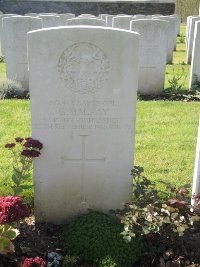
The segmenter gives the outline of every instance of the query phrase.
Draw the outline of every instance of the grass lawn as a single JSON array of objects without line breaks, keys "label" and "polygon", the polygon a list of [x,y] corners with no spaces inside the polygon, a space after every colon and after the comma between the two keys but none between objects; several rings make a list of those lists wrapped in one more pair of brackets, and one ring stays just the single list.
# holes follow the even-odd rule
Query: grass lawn
[{"label": "grass lawn", "polygon": [[[137,108],[136,131],[135,154],[135,165],[139,165],[145,168],[145,174],[150,178],[157,181],[161,179],[167,181],[180,185],[188,182],[192,182],[193,171],[194,167],[195,153],[197,133],[198,119],[200,115],[200,102],[192,102],[148,101],[137,101]],[[4,195],[10,192],[12,169],[11,157],[9,151],[4,148],[5,143],[12,142],[15,136],[26,137],[31,135],[30,122],[30,113],[29,108],[30,102],[27,100],[2,100],[0,103],[0,177],[0,195]],[[174,54],[174,65],[167,65],[165,89],[168,87],[167,79],[169,79],[174,75],[172,71],[174,68],[174,73],[179,73],[179,69],[183,67],[189,78],[189,65],[180,65],[181,61],[186,61],[185,44],[179,42],[181,37],[178,38],[177,50]],[[5,64],[0,64],[0,78],[5,76]],[[32,198],[32,191],[26,191],[26,198]],[[184,82],[184,89],[188,88],[188,80]],[[182,25],[181,33],[182,35],[186,26]],[[123,175],[130,175],[128,173]]]}]

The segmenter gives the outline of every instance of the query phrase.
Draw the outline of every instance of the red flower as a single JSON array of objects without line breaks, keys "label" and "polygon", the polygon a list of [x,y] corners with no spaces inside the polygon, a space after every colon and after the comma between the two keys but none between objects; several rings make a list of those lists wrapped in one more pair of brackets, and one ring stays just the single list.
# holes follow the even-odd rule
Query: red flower
[{"label": "red flower", "polygon": [[39,157],[40,153],[39,151],[33,150],[26,150],[26,149],[22,151],[21,154],[23,156],[31,158],[38,157]]},{"label": "red flower", "polygon": [[5,145],[5,149],[6,148],[10,149],[16,146],[16,144],[14,143],[9,143]]},{"label": "red flower", "polygon": [[47,266],[47,262],[41,258],[40,257],[36,257],[34,258],[27,258],[21,263],[21,267],[45,267]]},{"label": "red flower", "polygon": [[22,202],[22,198],[17,196],[18,197],[11,196],[8,196],[4,197],[0,197],[0,224],[15,222],[19,221],[21,219],[30,215],[30,211],[29,210]]},{"label": "red flower", "polygon": [[24,139],[25,138],[17,137],[16,136],[15,141],[21,143]]},{"label": "red flower", "polygon": [[35,148],[41,150],[43,146],[41,142],[37,140],[31,138],[27,138],[29,139],[25,139],[27,140],[24,145],[25,147],[30,148]]},{"label": "red flower", "polygon": [[178,193],[184,195],[184,194],[188,194],[189,193],[188,189],[187,189],[183,187],[184,188],[179,188],[177,191]]}]

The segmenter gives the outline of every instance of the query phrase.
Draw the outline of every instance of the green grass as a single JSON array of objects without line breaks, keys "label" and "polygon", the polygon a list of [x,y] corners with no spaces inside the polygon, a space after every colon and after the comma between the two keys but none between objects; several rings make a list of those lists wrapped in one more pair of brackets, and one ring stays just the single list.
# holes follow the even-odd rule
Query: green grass
[{"label": "green grass", "polygon": [[135,159],[135,165],[139,165],[145,168],[145,172],[147,176],[154,180],[162,179],[163,180],[172,182],[176,184],[192,181],[195,157],[196,142],[197,136],[198,118],[200,114],[200,103],[196,102],[192,103],[161,101],[139,101],[137,104],[136,135],[135,152],[136,150]]},{"label": "green grass", "polygon": [[0,63],[0,79],[5,79],[6,77],[6,67],[5,63]]},{"label": "green grass", "polygon": [[[137,101],[137,108],[136,131],[135,154],[135,165],[139,165],[145,168],[145,174],[153,180],[157,181],[161,179],[167,181],[180,185],[187,182],[192,182],[194,166],[198,121],[200,113],[200,102],[190,102],[150,101]],[[17,136],[26,137],[31,135],[30,122],[30,113],[29,108],[30,102],[23,100],[2,100],[0,103],[0,189],[0,195],[4,195],[10,192],[12,169],[12,165],[11,156],[8,150],[4,148],[5,144],[12,141]],[[183,67],[189,78],[189,70],[190,66],[186,65],[180,65],[181,62],[186,60],[185,44],[180,43],[180,37],[178,37],[177,50],[174,54],[174,65],[167,65],[165,89],[168,86],[167,79],[171,78],[174,74],[178,74],[182,67]],[[0,64],[0,78],[5,76],[5,64]],[[26,195],[27,199],[32,197],[32,191],[27,191]],[[181,25],[181,34],[185,34],[185,25]],[[184,82],[184,88],[188,89],[188,80]]]}]

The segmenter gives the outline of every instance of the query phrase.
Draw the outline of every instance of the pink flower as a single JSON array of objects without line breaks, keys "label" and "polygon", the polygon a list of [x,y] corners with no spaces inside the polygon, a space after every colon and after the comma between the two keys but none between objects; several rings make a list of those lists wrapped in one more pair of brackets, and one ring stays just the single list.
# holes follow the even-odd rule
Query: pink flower
[{"label": "pink flower", "polygon": [[27,140],[24,145],[25,147],[30,148],[35,148],[41,150],[43,147],[42,143],[39,141],[31,138],[27,138],[29,139],[25,139]]},{"label": "pink flower", "polygon": [[20,143],[23,142],[24,138],[18,137],[17,138],[16,136],[15,141]]},{"label": "pink flower", "polygon": [[30,215],[30,212],[28,208],[22,202],[22,198],[17,196],[8,196],[4,197],[0,197],[0,224],[15,222],[19,221],[21,219]]},{"label": "pink flower", "polygon": [[21,267],[45,267],[47,266],[47,262],[41,258],[37,256],[38,257],[32,258],[27,258],[21,263]]}]

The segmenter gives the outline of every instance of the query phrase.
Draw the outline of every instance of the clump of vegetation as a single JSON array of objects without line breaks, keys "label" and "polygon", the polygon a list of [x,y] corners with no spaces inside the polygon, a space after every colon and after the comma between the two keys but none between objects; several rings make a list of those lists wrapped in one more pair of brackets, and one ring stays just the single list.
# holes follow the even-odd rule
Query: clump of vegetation
[{"label": "clump of vegetation", "polygon": [[195,92],[196,91],[200,91],[200,80],[199,80],[197,75],[193,75],[193,81],[191,87],[191,91]]},{"label": "clump of vegetation", "polygon": [[4,63],[5,61],[5,57],[1,55],[0,56],[0,63]]},{"label": "clump of vegetation", "polygon": [[120,234],[123,229],[123,225],[118,222],[108,215],[102,213],[96,212],[91,212],[81,216],[76,219],[70,224],[66,226],[62,235],[62,243],[65,250],[67,254],[73,255],[81,258],[89,263],[92,263],[92,266],[106,267],[110,266],[117,267],[130,267],[138,260],[142,253],[143,244],[140,238],[133,238],[130,242],[126,242]]},{"label": "clump of vegetation", "polygon": [[21,84],[19,82],[7,79],[5,80],[0,80],[0,99],[13,99],[11,98],[18,99],[27,99],[29,97],[28,94],[28,90],[23,88]]},{"label": "clump of vegetation", "polygon": [[65,255],[63,258],[62,262],[62,266],[65,267],[74,267],[76,265],[77,261],[77,257],[69,255]]},{"label": "clump of vegetation", "polygon": [[172,78],[168,80],[170,87],[167,89],[170,90],[172,92],[178,92],[182,90],[184,85],[187,78],[187,74],[185,72],[183,67],[182,70],[180,73],[176,74],[174,72],[174,68],[173,70],[173,74]]},{"label": "clump of vegetation", "polygon": [[167,188],[167,192],[162,192],[157,190],[154,182],[151,182],[148,178],[143,175],[143,168],[137,166],[132,170],[133,182],[133,200],[131,204],[127,204],[122,212],[118,214],[124,226],[124,230],[122,233],[126,240],[130,240],[136,236],[144,236],[152,241],[152,239],[156,240],[157,247],[161,248],[162,244],[164,244],[163,250],[177,242],[177,238],[183,236],[188,229],[194,228],[195,222],[200,221],[200,206],[199,202],[194,208],[190,205],[191,199],[189,189],[191,185],[186,184],[181,187],[177,188],[168,183],[162,182]]}]

